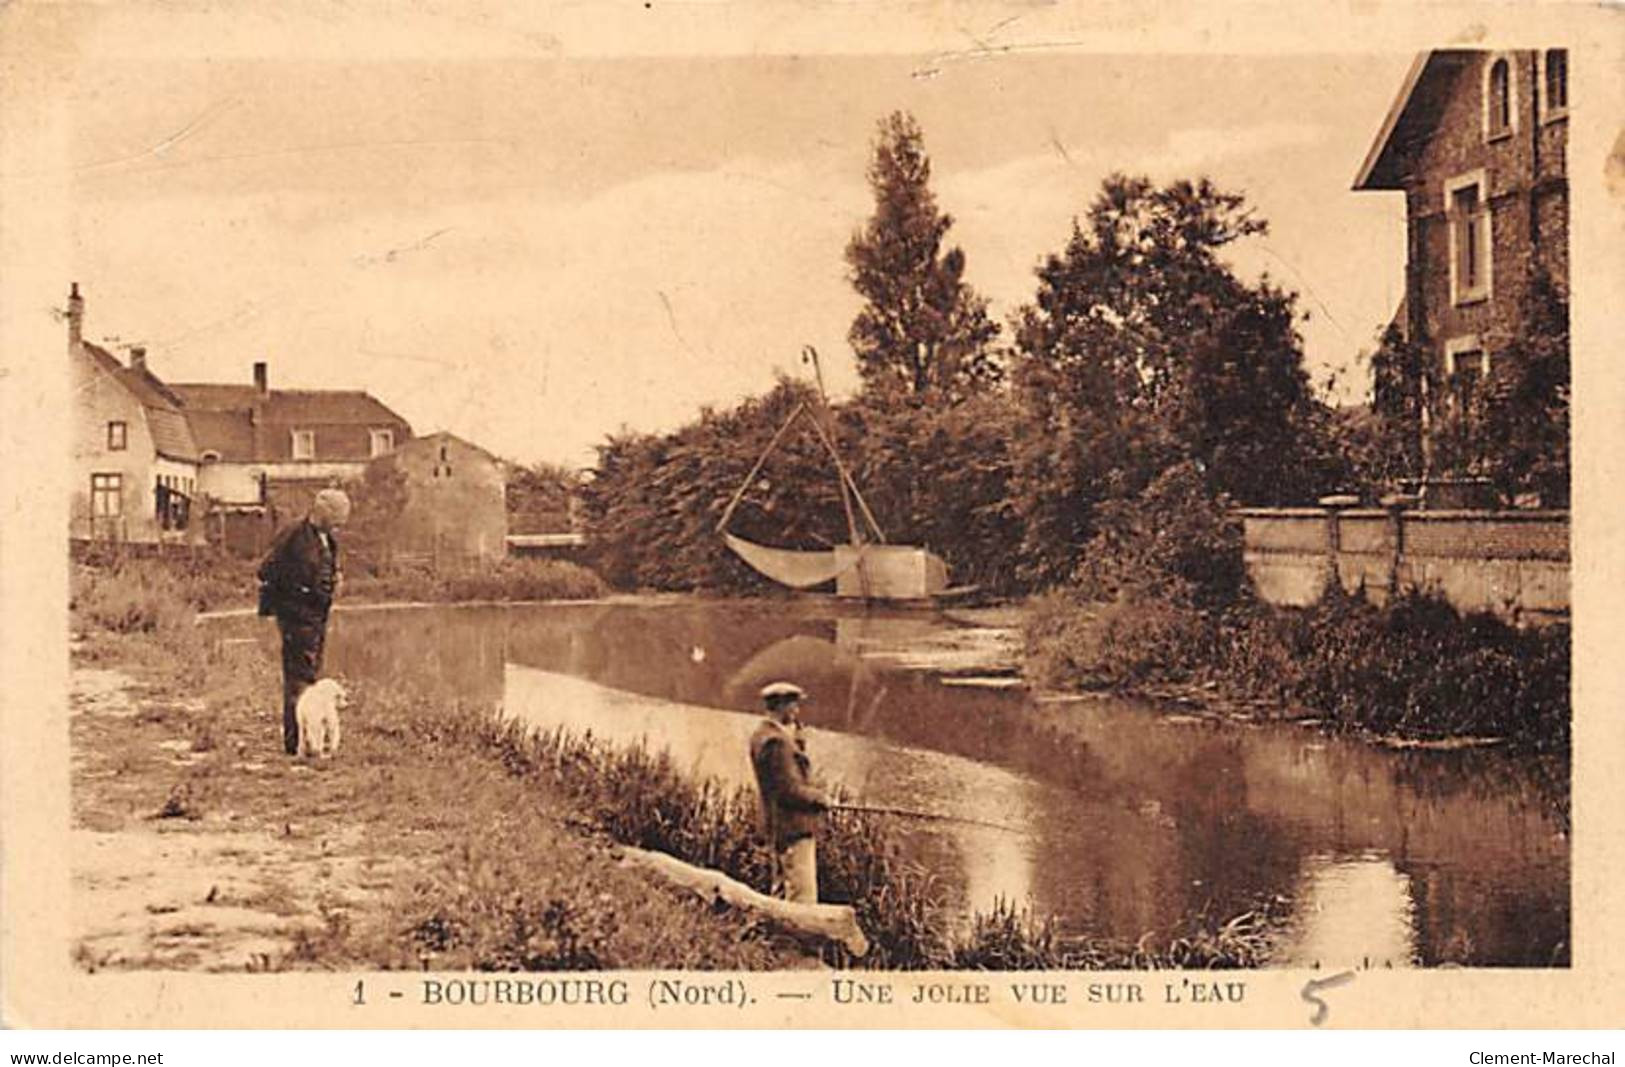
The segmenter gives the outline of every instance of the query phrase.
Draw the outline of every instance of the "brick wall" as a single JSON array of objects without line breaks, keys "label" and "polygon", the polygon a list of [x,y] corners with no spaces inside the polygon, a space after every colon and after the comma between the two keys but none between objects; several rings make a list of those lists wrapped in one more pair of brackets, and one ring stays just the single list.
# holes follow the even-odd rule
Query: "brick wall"
[{"label": "brick wall", "polygon": [[[1538,62],[1533,51],[1483,53],[1445,84],[1433,88],[1443,97],[1438,121],[1431,135],[1419,145],[1406,186],[1407,211],[1416,239],[1412,301],[1417,324],[1444,370],[1444,345],[1476,336],[1485,351],[1494,353],[1519,333],[1523,298],[1538,267],[1549,271],[1560,288],[1566,288],[1568,260],[1566,160],[1567,121],[1536,105]],[[1491,215],[1490,293],[1487,299],[1457,305],[1451,291],[1450,222],[1446,212],[1446,189],[1452,180],[1482,171]],[[1484,125],[1485,73],[1498,58],[1509,61],[1513,88],[1513,127],[1506,135],[1486,139]]]},{"label": "brick wall", "polygon": [[1304,606],[1316,600],[1334,578],[1350,593],[1362,592],[1375,603],[1384,603],[1392,590],[1418,589],[1442,595],[1462,612],[1489,611],[1515,622],[1534,624],[1567,619],[1569,612],[1569,528],[1567,511],[1394,511],[1354,509],[1243,509],[1244,555],[1249,575],[1263,600],[1283,606]]}]

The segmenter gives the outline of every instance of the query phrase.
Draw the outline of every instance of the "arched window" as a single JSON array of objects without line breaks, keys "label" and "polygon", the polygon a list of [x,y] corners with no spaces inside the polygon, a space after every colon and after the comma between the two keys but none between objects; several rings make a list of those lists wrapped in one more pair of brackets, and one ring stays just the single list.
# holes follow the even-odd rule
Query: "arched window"
[{"label": "arched window", "polygon": [[1543,54],[1544,110],[1549,117],[1563,113],[1567,107],[1567,53],[1565,49],[1549,49]]},{"label": "arched window", "polygon": [[1487,81],[1486,108],[1486,134],[1491,138],[1511,132],[1512,127],[1512,107],[1510,65],[1506,58],[1498,58],[1491,65]]}]

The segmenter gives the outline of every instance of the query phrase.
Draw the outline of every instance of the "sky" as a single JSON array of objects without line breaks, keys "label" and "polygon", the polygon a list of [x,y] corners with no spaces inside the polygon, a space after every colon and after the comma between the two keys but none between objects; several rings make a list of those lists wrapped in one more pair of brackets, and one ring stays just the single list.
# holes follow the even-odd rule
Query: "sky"
[{"label": "sky", "polygon": [[873,205],[864,175],[877,121],[892,109],[913,112],[923,129],[939,205],[956,219],[948,238],[967,252],[967,278],[1002,321],[1033,294],[1036,264],[1061,247],[1109,172],[1146,173],[1158,181],[1203,175],[1246,195],[1271,232],[1234,251],[1235,268],[1250,279],[1263,271],[1300,295],[1307,362],[1317,380],[1341,371],[1340,399],[1358,398],[1368,377],[1356,358],[1391,315],[1403,288],[1403,200],[1398,194],[1350,191],[1351,182],[1403,80],[1412,52],[1351,56],[1094,54],[1054,50],[946,60],[932,55],[518,56],[271,60],[241,54],[107,56],[76,71],[69,94],[73,272],[87,301],[86,335],[113,345],[145,344],[150,365],[168,381],[249,381],[253,361],[268,361],[274,388],[366,388],[424,433],[446,429],[511,459],[590,465],[593,446],[623,428],[657,432],[771,386],[777,369],[798,374],[801,345],[817,346],[833,393],[850,394],[857,377],[845,335],[858,306],[842,251]]}]

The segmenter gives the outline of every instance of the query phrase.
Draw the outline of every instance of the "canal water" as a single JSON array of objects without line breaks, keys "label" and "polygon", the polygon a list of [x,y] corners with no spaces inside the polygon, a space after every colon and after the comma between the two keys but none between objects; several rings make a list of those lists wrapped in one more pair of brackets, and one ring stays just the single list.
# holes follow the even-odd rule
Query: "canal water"
[{"label": "canal water", "polygon": [[[912,856],[930,867],[963,915],[990,908],[999,897],[1055,917],[1066,931],[1131,938],[1174,931],[1194,915],[1223,920],[1269,902],[1277,919],[1273,963],[1320,967],[1566,966],[1569,956],[1569,845],[1557,785],[1540,766],[1490,750],[1391,750],[1297,726],[1210,718],[1116,697],[1058,700],[1037,698],[1008,678],[1013,635],[926,612],[868,612],[822,601],[734,602],[667,601],[522,607],[449,607],[346,611],[335,615],[329,636],[327,671],[472,704],[500,705],[528,722],[666,750],[687,773],[749,782],[745,745],[761,685],[784,678],[807,689],[808,748],[819,776],[857,800],[1000,824],[1000,828],[897,818]],[[255,630],[267,656],[274,656],[274,626],[245,618],[227,625]]]}]

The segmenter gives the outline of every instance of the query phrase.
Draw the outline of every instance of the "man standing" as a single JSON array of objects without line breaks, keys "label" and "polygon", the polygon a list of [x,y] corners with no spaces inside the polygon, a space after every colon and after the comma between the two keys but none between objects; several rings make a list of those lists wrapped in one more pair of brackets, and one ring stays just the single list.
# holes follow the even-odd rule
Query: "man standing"
[{"label": "man standing", "polygon": [[789,682],[774,682],[760,691],[768,715],[751,738],[750,755],[758,786],[763,825],[782,882],[785,899],[799,903],[818,903],[815,835],[822,814],[829,809],[829,800],[811,781],[810,763],[800,731],[799,708],[805,692]]},{"label": "man standing", "polygon": [[296,705],[301,692],[318,678],[321,669],[328,616],[339,580],[337,530],[349,519],[350,501],[340,489],[325,489],[317,493],[307,517],[281,531],[257,573],[261,583],[259,614],[276,617],[282,640],[283,687],[283,741],[286,754],[297,755],[299,744]]}]

